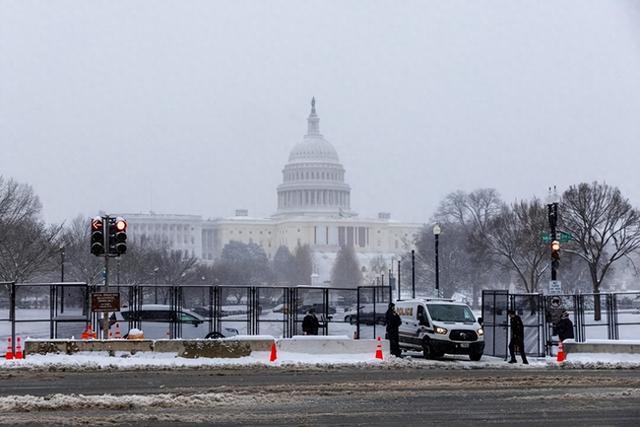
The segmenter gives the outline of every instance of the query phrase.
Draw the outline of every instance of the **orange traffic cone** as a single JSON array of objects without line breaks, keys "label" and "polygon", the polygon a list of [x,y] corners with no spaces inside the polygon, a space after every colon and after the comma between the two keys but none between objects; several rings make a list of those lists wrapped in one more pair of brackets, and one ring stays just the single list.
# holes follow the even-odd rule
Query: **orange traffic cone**
[{"label": "orange traffic cone", "polygon": [[562,341],[560,341],[558,346],[557,357],[557,362],[562,362],[566,360],[566,356],[563,347],[563,345]]},{"label": "orange traffic cone", "polygon": [[88,332],[89,326],[86,326],[84,330],[81,334],[81,339],[83,340],[87,340],[89,336],[88,337]]},{"label": "orange traffic cone", "polygon": [[5,354],[5,358],[6,360],[10,360],[14,359],[14,355],[12,345],[12,338],[10,337],[8,337],[7,342],[7,349]]},{"label": "orange traffic cone", "polygon": [[97,336],[95,332],[93,331],[91,323],[90,325],[89,323],[88,328],[87,335],[88,339],[96,339]]},{"label": "orange traffic cone", "polygon": [[381,337],[379,337],[377,338],[378,342],[377,347],[375,354],[375,358],[378,359],[383,360],[382,346],[381,343]]},{"label": "orange traffic cone", "polygon": [[118,322],[117,321],[115,325],[115,329],[114,338],[117,339],[122,339],[122,337],[120,327]]},{"label": "orange traffic cone", "polygon": [[21,342],[21,338],[18,336],[16,339],[16,346],[15,359],[22,359],[24,358],[22,350]]},{"label": "orange traffic cone", "polygon": [[271,362],[273,362],[277,360],[277,350],[275,342],[275,340],[272,344],[271,348],[270,361]]}]

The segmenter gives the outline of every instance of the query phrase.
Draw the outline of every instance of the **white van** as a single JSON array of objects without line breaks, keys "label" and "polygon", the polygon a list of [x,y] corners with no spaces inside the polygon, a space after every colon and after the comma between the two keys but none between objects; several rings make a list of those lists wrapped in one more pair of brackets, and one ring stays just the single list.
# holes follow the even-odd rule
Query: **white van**
[{"label": "white van", "polygon": [[484,348],[484,330],[468,305],[450,300],[438,299],[414,299],[395,302],[396,309],[402,321],[399,331],[399,343],[402,350],[419,350],[423,351],[425,358],[438,358],[446,354],[468,354],[471,360],[476,361],[481,359]]}]

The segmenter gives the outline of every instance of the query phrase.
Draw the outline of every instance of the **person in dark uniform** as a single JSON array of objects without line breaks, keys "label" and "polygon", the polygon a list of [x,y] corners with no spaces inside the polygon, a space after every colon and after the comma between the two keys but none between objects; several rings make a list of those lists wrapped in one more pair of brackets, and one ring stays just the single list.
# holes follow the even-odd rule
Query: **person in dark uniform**
[{"label": "person in dark uniform", "polygon": [[302,328],[304,335],[318,335],[319,323],[318,319],[315,314],[315,308],[310,308],[304,318],[302,324]]},{"label": "person in dark uniform", "polygon": [[402,322],[398,313],[396,312],[394,303],[389,303],[388,309],[385,316],[386,322],[386,328],[387,338],[390,342],[390,350],[391,354],[397,357],[401,357],[401,351],[399,345],[399,327]]},{"label": "person in dark uniform", "polygon": [[574,331],[573,324],[569,317],[569,313],[567,311],[563,311],[561,317],[556,326],[556,331],[561,342],[567,339],[574,339]]},{"label": "person in dark uniform", "polygon": [[510,359],[509,363],[516,363],[517,361],[515,355],[517,349],[521,356],[523,364],[528,364],[524,347],[524,326],[520,316],[518,316],[514,310],[508,310],[508,314],[510,319],[511,325],[511,339],[509,345]]}]

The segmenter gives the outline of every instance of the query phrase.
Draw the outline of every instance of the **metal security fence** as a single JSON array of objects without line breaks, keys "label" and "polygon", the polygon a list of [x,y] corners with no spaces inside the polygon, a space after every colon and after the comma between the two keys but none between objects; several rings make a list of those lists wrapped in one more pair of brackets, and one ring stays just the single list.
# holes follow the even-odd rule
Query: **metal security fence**
[{"label": "metal security fence", "polygon": [[[575,339],[581,343],[589,339],[640,339],[640,292],[616,292],[612,293],[547,295],[539,294],[512,294],[504,290],[484,290],[482,297],[482,314],[485,332],[485,354],[501,357],[506,357],[508,353],[509,329],[507,310],[514,309],[522,318],[525,329],[525,349],[528,355],[539,356],[552,355],[558,341],[555,326],[563,311],[567,311],[573,323]],[[599,305],[600,317],[596,317],[596,309]]]},{"label": "metal security fence", "polygon": [[371,339],[379,336],[384,337],[386,328],[386,312],[388,308],[388,304],[393,300],[392,286],[366,286],[357,288],[357,311],[354,317],[348,319],[356,324],[356,337],[366,339]]},{"label": "metal security fence", "polygon": [[[322,287],[212,286],[207,285],[177,286],[162,284],[150,284],[94,286],[83,283],[27,283],[0,282],[0,338],[5,344],[10,336],[13,348],[17,337],[47,339],[80,337],[86,327],[90,325],[99,338],[126,336],[133,328],[143,331],[145,338],[157,339],[192,338],[215,338],[234,335],[256,335],[260,334],[287,337],[301,334],[303,318],[312,307],[315,311],[320,323],[319,334],[356,336],[358,290]],[[91,312],[90,299],[93,292],[118,293],[120,305],[119,310],[106,314]]]}]

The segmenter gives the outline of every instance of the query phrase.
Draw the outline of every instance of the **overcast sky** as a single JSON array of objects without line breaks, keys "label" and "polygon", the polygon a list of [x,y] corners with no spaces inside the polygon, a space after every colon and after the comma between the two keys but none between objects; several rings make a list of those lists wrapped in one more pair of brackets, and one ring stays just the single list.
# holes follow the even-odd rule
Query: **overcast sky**
[{"label": "overcast sky", "polygon": [[546,195],[546,187],[556,184],[561,190],[577,182],[599,180],[620,187],[636,206],[640,206],[640,2],[628,1],[300,1],[134,1],[0,1],[0,175],[31,184],[42,201],[45,220],[55,222],[103,211],[199,214],[206,218],[231,215],[236,208],[248,208],[251,216],[268,216],[276,211],[276,189],[290,150],[304,136],[311,97],[316,96],[321,131],[337,150],[352,189],[352,208],[366,218],[388,210],[395,219],[426,223],[443,196],[452,191],[494,186],[506,200]]}]

